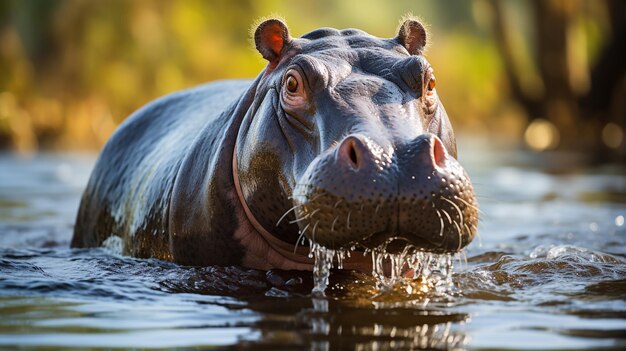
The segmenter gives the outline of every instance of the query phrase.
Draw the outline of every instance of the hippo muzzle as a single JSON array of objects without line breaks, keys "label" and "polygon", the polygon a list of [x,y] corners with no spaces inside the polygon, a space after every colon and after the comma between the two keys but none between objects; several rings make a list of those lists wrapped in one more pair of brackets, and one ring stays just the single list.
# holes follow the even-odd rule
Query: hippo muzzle
[{"label": "hippo muzzle", "polygon": [[439,253],[457,252],[473,239],[477,218],[477,212],[472,185],[465,171],[447,151],[438,136],[428,133],[394,149],[384,150],[371,141],[367,135],[357,134],[349,135],[334,148],[320,155],[310,165],[294,191],[294,200],[300,229],[310,240],[332,249],[354,246],[373,248],[385,244],[388,251],[398,251],[408,244],[420,250]]}]

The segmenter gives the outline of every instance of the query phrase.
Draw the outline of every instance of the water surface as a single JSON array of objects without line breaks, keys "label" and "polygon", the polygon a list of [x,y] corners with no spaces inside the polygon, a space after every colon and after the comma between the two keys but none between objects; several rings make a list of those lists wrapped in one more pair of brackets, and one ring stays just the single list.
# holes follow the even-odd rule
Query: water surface
[{"label": "water surface", "polygon": [[486,152],[486,148],[469,143],[461,147],[461,159],[474,181],[483,214],[479,227],[480,235],[456,261],[453,276],[454,290],[449,294],[426,293],[412,298],[380,299],[373,295],[374,280],[370,276],[344,271],[333,271],[326,298],[311,298],[312,273],[250,270],[234,267],[182,267],[171,263],[118,256],[103,249],[73,250],[68,248],[78,202],[96,155],[62,153],[28,156],[0,155],[0,348],[62,350],[70,348],[97,349],[127,348],[142,349],[178,348],[259,349],[347,349],[362,350],[401,349],[626,349],[626,176],[623,168],[609,166],[588,168],[560,166],[548,160],[542,168],[528,162],[529,155],[518,152]]}]

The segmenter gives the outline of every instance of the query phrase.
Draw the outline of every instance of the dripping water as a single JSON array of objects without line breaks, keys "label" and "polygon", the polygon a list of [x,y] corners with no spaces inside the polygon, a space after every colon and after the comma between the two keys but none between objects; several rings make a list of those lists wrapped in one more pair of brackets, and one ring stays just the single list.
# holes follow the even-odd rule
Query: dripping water
[{"label": "dripping water", "polygon": [[326,248],[310,240],[310,250],[309,257],[315,259],[313,274],[314,283],[313,294],[316,295],[323,295],[328,285],[330,273],[330,270],[334,267],[339,269],[343,269],[343,261],[345,258],[350,256],[349,251],[340,249],[334,250]]},{"label": "dripping water", "polygon": [[[451,254],[438,254],[420,251],[411,245],[407,245],[401,253],[391,253],[386,250],[387,244],[371,249],[365,249],[364,255],[370,255],[372,260],[372,275],[376,282],[376,289],[380,292],[389,291],[399,286],[409,294],[432,291],[439,293],[447,293],[452,291],[453,258]],[[343,269],[343,261],[356,251],[356,246],[338,249],[329,249],[317,243],[310,241],[310,250],[309,257],[314,259],[313,279],[314,283],[313,294],[318,296],[323,295],[328,286],[330,273],[332,268]]]}]

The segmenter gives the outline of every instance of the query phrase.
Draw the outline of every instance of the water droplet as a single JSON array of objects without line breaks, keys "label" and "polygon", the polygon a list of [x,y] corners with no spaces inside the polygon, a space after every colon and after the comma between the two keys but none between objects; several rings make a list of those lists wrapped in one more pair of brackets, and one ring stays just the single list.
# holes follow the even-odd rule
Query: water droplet
[{"label": "water droplet", "polygon": [[615,222],[616,226],[623,226],[625,222],[625,219],[623,215],[620,215],[615,218]]}]

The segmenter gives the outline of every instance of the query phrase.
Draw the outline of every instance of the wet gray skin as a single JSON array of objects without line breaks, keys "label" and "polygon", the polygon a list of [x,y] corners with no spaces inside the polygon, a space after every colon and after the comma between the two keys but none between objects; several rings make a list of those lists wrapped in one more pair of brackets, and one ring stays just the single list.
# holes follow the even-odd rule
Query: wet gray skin
[{"label": "wet gray skin", "polygon": [[[302,235],[330,249],[356,246],[370,248],[394,239],[389,249],[400,249],[409,243],[420,250],[442,253],[458,251],[471,241],[477,228],[477,208],[471,182],[458,161],[453,130],[436,92],[434,72],[422,54],[427,39],[424,27],[414,19],[403,22],[395,38],[379,39],[359,30],[318,29],[299,38],[291,38],[284,23],[273,18],[260,24],[255,33],[256,47],[269,64],[254,81],[221,81],[169,95],[149,104],[130,116],[113,135],[101,153],[80,204],[72,247],[96,247],[121,243],[122,253],[138,257],[152,257],[188,265],[240,265],[253,268],[312,269],[307,249],[296,249]],[[352,267],[365,270],[367,266],[357,262]]]},{"label": "wet gray skin", "polygon": [[[294,244],[298,233],[326,247],[335,249],[354,245],[372,248],[395,238],[395,251],[408,243],[421,250],[441,253],[458,251],[471,241],[476,230],[477,208],[473,188],[467,174],[458,162],[454,134],[445,110],[437,95],[433,69],[422,54],[426,40],[426,33],[420,22],[407,20],[395,39],[379,39],[359,30],[319,29],[296,39],[286,39],[285,46],[271,63],[277,62],[276,68],[266,74],[260,88],[265,94],[247,127],[241,130],[237,153],[243,196],[252,213],[265,229]],[[257,31],[257,46],[263,54],[264,25],[288,38],[287,29],[280,21],[265,22]]]}]

